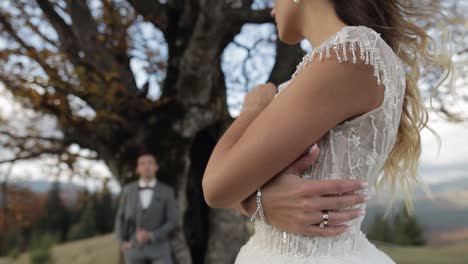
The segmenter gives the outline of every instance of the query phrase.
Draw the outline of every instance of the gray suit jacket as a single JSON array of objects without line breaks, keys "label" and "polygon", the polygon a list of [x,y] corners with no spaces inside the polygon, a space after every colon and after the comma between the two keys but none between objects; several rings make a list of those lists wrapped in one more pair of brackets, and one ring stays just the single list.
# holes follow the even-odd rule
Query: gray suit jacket
[{"label": "gray suit jacket", "polygon": [[[175,229],[178,220],[175,196],[172,187],[158,180],[157,184],[154,188],[152,199],[147,209],[143,210],[140,202],[138,186],[138,180],[125,185],[122,191],[115,220],[115,231],[119,245],[124,241],[131,242],[133,246],[127,253],[153,258],[164,255],[171,254],[171,248],[169,238],[169,234]],[[152,233],[154,240],[143,244],[138,244],[136,240],[135,231],[137,226],[144,229],[148,230]]]}]

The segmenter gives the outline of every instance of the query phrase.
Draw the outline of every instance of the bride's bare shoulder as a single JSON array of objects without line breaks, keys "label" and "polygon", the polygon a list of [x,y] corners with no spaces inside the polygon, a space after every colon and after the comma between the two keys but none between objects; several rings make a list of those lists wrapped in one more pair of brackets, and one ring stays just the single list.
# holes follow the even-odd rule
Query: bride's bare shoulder
[{"label": "bride's bare shoulder", "polygon": [[[320,94],[325,95],[345,96],[348,100],[350,104],[357,104],[349,109],[364,113],[369,111],[382,104],[384,96],[384,89],[378,88],[383,86],[382,82],[383,78],[383,67],[379,60],[379,55],[370,39],[365,37],[368,32],[360,33],[355,31],[359,29],[353,27],[351,32],[350,30],[342,31],[344,35],[339,35],[332,41],[306,54],[294,73],[288,86],[302,86],[306,90],[311,91],[311,96]],[[347,109],[343,105],[341,109]]]}]

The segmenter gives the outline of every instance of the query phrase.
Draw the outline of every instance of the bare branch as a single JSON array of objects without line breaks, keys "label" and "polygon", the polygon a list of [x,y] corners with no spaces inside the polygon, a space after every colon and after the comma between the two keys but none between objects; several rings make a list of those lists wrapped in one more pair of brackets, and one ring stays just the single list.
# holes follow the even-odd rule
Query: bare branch
[{"label": "bare branch", "polygon": [[[6,16],[0,15],[0,23],[4,29],[19,45],[25,49],[29,57],[35,60],[49,76],[55,84],[54,87],[56,90],[64,94],[67,94],[70,87],[73,87],[73,85],[63,80],[55,69],[48,65],[45,60],[36,49],[30,46],[22,39],[21,39],[13,28],[9,21],[7,21]],[[85,100],[86,95],[76,90],[75,91],[76,95]]]},{"label": "bare branch", "polygon": [[0,131],[0,135],[5,136],[10,139],[2,143],[2,147],[16,150],[13,158],[2,160],[0,160],[0,164],[15,162],[15,161],[31,159],[36,158],[44,154],[60,154],[65,152],[67,147],[66,143],[61,139],[30,135],[32,136],[18,136],[8,131],[3,130]]},{"label": "bare branch", "polygon": [[230,11],[231,15],[241,23],[243,24],[248,23],[274,23],[275,21],[273,17],[271,15],[271,9],[253,10],[247,7],[239,8],[233,9]]},{"label": "bare branch", "polygon": [[50,113],[56,116],[68,117],[72,117],[72,113],[67,99],[65,95],[44,93],[45,94],[41,94],[34,90],[30,88],[26,87],[22,85],[20,80],[12,80],[6,76],[0,75],[0,80],[5,84],[5,88],[9,90],[14,95],[21,98],[25,98],[29,100],[32,105],[32,108],[37,111],[44,112],[48,111]]},{"label": "bare branch", "polygon": [[4,160],[0,160],[0,164],[4,164],[18,161],[23,160],[28,160],[40,157],[41,155],[48,154],[52,154],[57,155],[62,153],[65,151],[62,149],[47,149],[49,150],[45,150],[34,152],[29,152],[26,154],[21,155],[13,158]]},{"label": "bare branch", "polygon": [[16,150],[13,158],[0,160],[0,164],[11,163],[16,161],[34,159],[46,154],[52,155],[56,155],[60,161],[67,164],[72,170],[73,164],[77,158],[81,158],[91,160],[96,160],[98,159],[97,155],[87,155],[85,156],[79,153],[70,153],[68,148],[72,141],[68,142],[61,138],[53,137],[48,137],[37,135],[31,135],[23,136],[17,135],[5,130],[0,130],[0,136],[4,136],[9,139],[3,145],[3,147]]},{"label": "bare branch", "polygon": [[70,0],[70,4],[69,8],[72,21],[72,28],[75,34],[80,37],[78,38],[78,42],[85,53],[89,63],[95,67],[95,71],[101,73],[108,88],[105,92],[114,92],[123,88],[136,92],[138,89],[133,75],[129,71],[128,59],[125,65],[121,66],[112,52],[105,46],[105,36],[101,35],[97,28],[98,28],[97,24],[92,15],[86,1],[76,0]]},{"label": "bare branch", "polygon": [[59,43],[57,43],[46,36],[40,31],[40,29],[29,20],[26,20],[25,22],[27,26],[43,40],[48,43],[55,47],[59,48]]},{"label": "bare branch", "polygon": [[249,76],[248,71],[247,65],[249,60],[252,58],[252,54],[253,52],[261,43],[269,41],[268,39],[259,38],[259,39],[254,42],[251,47],[249,47],[245,45],[234,40],[232,43],[237,46],[243,49],[247,52],[246,58],[244,60],[242,64],[242,71],[244,76],[246,80],[245,91],[246,93],[251,88],[250,85],[251,80]]},{"label": "bare branch", "polygon": [[38,4],[45,16],[49,21],[58,34],[61,45],[61,51],[68,55],[70,60],[75,64],[80,62],[81,60],[79,56],[80,48],[76,45],[78,44],[77,39],[73,32],[71,28],[60,16],[54,9],[48,0],[36,0]]},{"label": "bare branch", "polygon": [[85,1],[75,0],[70,0],[69,10],[72,21],[72,29],[76,36],[80,36],[77,40],[79,45],[80,45],[92,64],[98,69],[108,71],[112,69],[112,65],[114,62],[114,58],[109,53],[109,52],[105,47],[104,37],[98,31],[98,26],[91,13]]},{"label": "bare branch", "polygon": [[23,141],[23,142],[27,140],[34,140],[47,141],[57,143],[62,143],[64,142],[63,139],[54,137],[33,136],[31,135],[25,136],[21,136],[15,135],[8,131],[4,130],[0,130],[0,135],[8,136],[9,137],[16,140]]},{"label": "bare branch", "polygon": [[162,31],[164,35],[166,35],[168,26],[168,11],[169,7],[165,4],[160,3],[159,0],[153,1],[129,0],[128,1],[136,11],[144,17],[144,19],[151,22]]}]

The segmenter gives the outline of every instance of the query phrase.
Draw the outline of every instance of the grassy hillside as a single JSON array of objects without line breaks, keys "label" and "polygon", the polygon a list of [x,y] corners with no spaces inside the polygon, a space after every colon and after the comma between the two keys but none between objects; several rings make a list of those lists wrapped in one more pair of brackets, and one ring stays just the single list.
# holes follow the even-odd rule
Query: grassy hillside
[{"label": "grassy hillside", "polygon": [[[57,246],[53,249],[53,254],[57,264],[102,264],[100,263],[110,264],[117,263],[117,250],[113,234],[65,244]],[[393,258],[399,264],[466,264],[468,259],[468,242],[464,242],[449,246],[441,247],[425,247],[421,248],[411,247],[400,247],[388,245],[377,244],[377,246]],[[29,264],[29,259],[28,255],[23,255],[15,261],[9,260],[5,258],[0,258],[0,264]]]},{"label": "grassy hillside", "polygon": [[[115,241],[115,237],[112,233],[111,235],[102,236],[59,245],[53,248],[52,253],[56,264],[111,264],[118,263],[118,253]],[[29,264],[29,255],[24,254],[15,261],[9,260],[4,258],[0,258],[0,264]]]},{"label": "grassy hillside", "polygon": [[468,264],[468,242],[464,242],[449,246],[437,247],[424,247],[420,248],[416,247],[400,247],[377,245],[381,250],[385,252],[394,259],[396,263],[401,264]]}]

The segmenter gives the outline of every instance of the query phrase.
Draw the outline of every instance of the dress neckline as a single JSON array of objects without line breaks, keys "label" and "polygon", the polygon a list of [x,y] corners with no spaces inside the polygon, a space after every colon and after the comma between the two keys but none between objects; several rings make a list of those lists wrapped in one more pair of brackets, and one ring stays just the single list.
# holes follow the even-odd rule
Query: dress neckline
[{"label": "dress neckline", "polygon": [[328,38],[316,47],[313,47],[312,45],[312,51],[319,49],[320,49],[325,46],[334,41],[331,41],[335,39],[336,39],[340,33],[344,31],[347,28],[352,27],[354,26],[346,25],[339,30],[333,34]]},{"label": "dress neckline", "polygon": [[346,25],[332,35],[331,36],[316,47],[312,47],[312,49],[309,53],[322,49],[328,45],[335,42],[335,41],[339,39],[342,34],[348,30],[354,29],[357,30],[361,30],[359,31],[365,30],[373,33],[380,36],[380,33],[377,32],[373,29],[363,25]]},{"label": "dress neckline", "polygon": [[[312,49],[303,56],[302,61],[303,62],[309,56],[313,53],[334,42],[335,40],[345,29],[349,28],[358,27],[356,26],[346,25],[343,27],[328,38],[319,45],[316,47],[312,47]],[[278,93],[274,96],[276,97],[282,90],[286,88],[288,84],[292,81],[292,78],[289,79],[278,86]]]},{"label": "dress neckline", "polygon": [[[316,54],[320,54],[319,61],[322,61],[324,52],[326,53],[326,57],[329,58],[330,56],[330,49],[332,48],[337,49],[339,45],[345,42],[355,42],[355,46],[359,44],[359,45],[363,45],[362,48],[367,48],[371,46],[369,35],[376,35],[375,41],[380,37],[380,33],[377,32],[373,29],[363,25],[351,26],[353,25],[346,25],[336,32],[331,36],[316,47],[314,47],[302,57],[302,61],[296,66],[296,70],[290,79],[293,79],[303,66],[304,67],[309,61],[313,60]],[[372,63],[373,65],[374,61],[370,62],[366,60],[366,64]],[[375,46],[375,42],[374,43],[371,47]],[[357,34],[352,35],[353,32]]]}]

